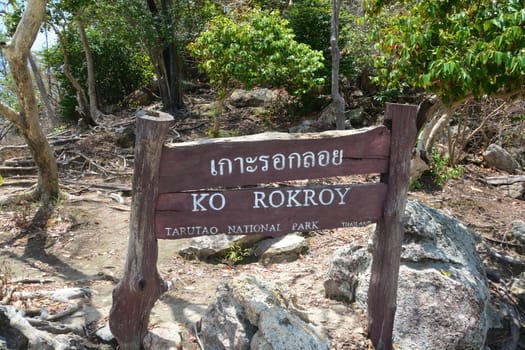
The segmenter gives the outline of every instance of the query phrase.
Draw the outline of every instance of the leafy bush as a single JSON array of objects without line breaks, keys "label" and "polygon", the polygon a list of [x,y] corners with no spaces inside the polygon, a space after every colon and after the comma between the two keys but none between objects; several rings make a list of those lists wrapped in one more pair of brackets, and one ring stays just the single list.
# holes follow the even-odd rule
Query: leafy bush
[{"label": "leafy bush", "polygon": [[259,85],[282,87],[293,94],[298,95],[303,94],[311,88],[324,81],[317,73],[323,66],[323,58],[321,52],[311,49],[308,45],[296,42],[292,29],[287,27],[287,21],[282,19],[278,12],[243,7],[228,12],[227,14],[214,17],[209,23],[207,30],[201,33],[197,39],[188,46],[190,53],[200,62],[199,66],[208,74],[212,84],[216,85],[223,95],[231,86],[240,85],[249,88]]},{"label": "leafy bush", "polygon": [[432,157],[433,163],[431,167],[430,171],[434,179],[438,185],[442,185],[452,179],[460,179],[465,171],[464,167],[461,165],[450,166],[449,155],[442,155],[435,147],[432,151]]}]

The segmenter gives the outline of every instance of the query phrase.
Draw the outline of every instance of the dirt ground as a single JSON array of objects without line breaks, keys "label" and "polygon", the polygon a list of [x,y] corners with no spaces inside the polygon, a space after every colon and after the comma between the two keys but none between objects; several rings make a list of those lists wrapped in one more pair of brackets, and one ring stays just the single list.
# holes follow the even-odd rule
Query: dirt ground
[{"label": "dirt ground", "polygon": [[[61,167],[63,197],[43,231],[28,231],[36,207],[29,203],[3,207],[0,214],[0,273],[12,280],[34,278],[43,283],[17,283],[16,290],[51,290],[71,286],[91,288],[92,295],[82,316],[92,332],[106,323],[111,305],[111,292],[122,275],[127,246],[130,196],[128,192],[93,186],[98,184],[130,186],[132,163],[129,159],[130,152],[115,146],[112,136],[102,137],[99,133],[84,138],[73,146],[85,156],[83,166]],[[328,269],[329,261],[335,249],[351,242],[366,244],[371,234],[371,226],[362,228],[350,228],[313,232],[309,234],[309,250],[298,261],[268,266],[249,261],[231,266],[220,261],[186,261],[177,255],[178,248],[186,244],[186,240],[162,241],[159,245],[158,269],[163,278],[175,281],[174,287],[165,294],[153,309],[150,326],[165,322],[174,322],[180,325],[184,349],[200,349],[193,333],[193,326],[214,298],[216,287],[221,280],[242,273],[251,273],[287,286],[297,297],[297,303],[310,313],[312,321],[327,331],[331,339],[332,349],[369,349],[366,337],[366,315],[362,310],[324,297],[323,279]],[[525,261],[525,249],[510,240],[508,234],[512,221],[525,218],[525,202],[507,196],[505,192],[484,183],[483,178],[500,174],[468,163],[463,179],[449,181],[445,186],[410,192],[409,198],[419,200],[440,209],[461,220],[481,237],[481,242],[521,261]],[[10,195],[25,190],[36,181],[34,177],[4,177],[5,184],[0,187],[0,195]],[[66,306],[43,297],[26,300],[13,300],[12,303],[22,308],[32,309],[44,307],[53,312]],[[177,136],[182,140],[205,136],[207,120],[188,120],[184,133]],[[512,269],[489,257],[482,255],[489,267],[500,272],[506,280],[520,273],[519,269]],[[24,156],[23,148],[8,156]],[[258,125],[243,125],[247,129],[258,129]],[[110,168],[109,163],[118,168]]]}]

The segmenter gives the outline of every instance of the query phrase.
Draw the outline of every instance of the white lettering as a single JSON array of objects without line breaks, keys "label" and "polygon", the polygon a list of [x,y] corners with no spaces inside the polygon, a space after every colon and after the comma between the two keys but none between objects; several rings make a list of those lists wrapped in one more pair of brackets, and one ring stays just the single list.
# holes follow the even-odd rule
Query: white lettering
[{"label": "white lettering", "polygon": [[347,204],[346,203],[344,199],[344,198],[348,193],[350,191],[351,187],[348,187],[344,188],[344,193],[341,192],[342,189],[341,188],[337,188],[334,190],[338,193],[340,200],[338,204],[341,205]]},{"label": "white lettering", "polygon": [[[271,207],[276,208],[278,208],[284,205],[285,201],[285,197],[283,192],[281,191],[273,191],[270,193],[269,200]],[[280,201],[276,203],[274,201],[274,197],[277,195],[281,196],[280,197]]]},{"label": "white lettering", "polygon": [[224,195],[220,193],[215,193],[211,195],[211,197],[209,193],[193,193],[192,195],[193,201],[193,205],[192,212],[205,211],[209,209],[202,203],[207,197],[207,203],[208,207],[215,211],[219,211],[225,208],[226,203],[226,199]]},{"label": "white lettering", "polygon": [[206,198],[209,194],[207,193],[201,194],[203,193],[199,193],[195,194],[192,194],[193,200],[193,207],[192,211],[194,212],[199,211],[207,211],[207,209],[201,204],[202,200]]},{"label": "white lettering", "polygon": [[[301,207],[302,205],[296,198],[299,193],[301,193],[301,190],[287,190],[288,196],[288,200],[287,207]],[[293,201],[293,205],[292,203]]]},{"label": "white lettering", "polygon": [[[226,200],[223,194],[219,193],[214,193],[214,194],[210,196],[209,204],[210,208],[216,211],[219,211],[225,208]],[[220,198],[220,203],[218,207],[217,205],[216,207],[214,198],[216,198],[216,197]]]},{"label": "white lettering", "polygon": [[[320,191],[319,198],[318,198],[320,203],[325,206],[331,205],[333,203],[334,199],[334,194],[332,190],[330,189],[324,189]],[[323,198],[324,193],[328,193],[329,195],[329,199],[328,201],[324,201]]]},{"label": "white lettering", "polygon": [[256,209],[258,209],[262,207],[264,208],[268,208],[268,204],[267,206],[264,202],[265,196],[266,196],[264,192],[260,192],[254,191],[253,193],[255,197],[254,200],[254,204],[253,208]]},{"label": "white lettering", "polygon": [[315,191],[311,189],[305,189],[304,191],[305,195],[304,206],[309,206],[308,202],[309,203],[310,202],[312,206],[317,206],[318,204],[314,201]]}]

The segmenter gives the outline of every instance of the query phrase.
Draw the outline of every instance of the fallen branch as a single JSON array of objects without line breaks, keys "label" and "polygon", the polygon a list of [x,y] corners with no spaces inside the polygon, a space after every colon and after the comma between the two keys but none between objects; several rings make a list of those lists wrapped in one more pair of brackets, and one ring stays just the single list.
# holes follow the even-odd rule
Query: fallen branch
[{"label": "fallen branch", "polygon": [[68,307],[61,311],[43,318],[44,320],[51,321],[55,321],[65,317],[73,314],[79,310],[82,309],[84,302],[82,301],[75,304],[69,305]]},{"label": "fallen branch", "polygon": [[68,325],[60,323],[51,322],[47,320],[43,320],[32,318],[27,318],[28,322],[34,327],[46,332],[54,334],[64,334],[71,333],[75,334],[79,336],[85,336],[85,331],[83,327],[79,326],[72,325]]},{"label": "fallen branch", "polygon": [[525,182],[525,175],[509,175],[507,176],[502,176],[488,177],[482,180],[486,183],[493,185],[510,185],[519,182]]},{"label": "fallen branch", "polygon": [[490,256],[491,257],[501,261],[507,264],[520,267],[525,267],[525,261],[520,260],[516,258],[508,256],[497,250],[493,248],[485,246],[484,249],[479,250],[479,253],[484,253]]},{"label": "fallen branch", "polygon": [[55,283],[56,281],[51,279],[31,278],[21,278],[12,280],[11,279],[11,283],[16,284],[44,284]]},{"label": "fallen branch", "polygon": [[96,188],[113,190],[119,192],[120,192],[124,195],[131,195],[132,190],[130,186],[123,185],[119,184],[115,184],[105,183],[107,184],[95,183],[82,182],[71,180],[67,180],[65,179],[61,182],[72,184],[83,186],[90,188]]},{"label": "fallen branch", "polygon": [[53,291],[49,291],[21,292],[15,292],[13,296],[18,299],[31,299],[43,297],[48,297],[53,300],[63,302],[67,302],[68,300],[83,297],[89,297],[91,294],[91,290],[84,288],[64,288]]},{"label": "fallen branch", "polygon": [[5,177],[9,176],[20,175],[24,175],[33,174],[37,172],[37,168],[34,166],[23,166],[19,167],[7,166],[0,166],[0,175]]},{"label": "fallen branch", "polygon": [[10,302],[12,298],[13,293],[16,291],[16,287],[12,286],[8,289],[8,290],[5,296],[0,302],[1,305],[8,305]]}]

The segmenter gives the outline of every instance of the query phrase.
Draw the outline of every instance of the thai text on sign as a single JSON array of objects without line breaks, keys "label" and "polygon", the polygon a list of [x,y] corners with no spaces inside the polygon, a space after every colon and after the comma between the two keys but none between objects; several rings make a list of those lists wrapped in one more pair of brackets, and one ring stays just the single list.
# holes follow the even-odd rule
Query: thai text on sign
[{"label": "thai text on sign", "polygon": [[314,134],[299,134],[267,133],[238,138],[219,139],[169,145],[164,148],[161,159],[159,182],[159,193],[156,211],[155,226],[157,238],[181,238],[222,233],[231,234],[252,234],[261,233],[275,236],[297,231],[316,230],[339,227],[363,225],[374,222],[381,216],[387,186],[380,183],[322,186],[274,186],[275,182],[306,179],[317,179],[354,174],[385,172],[388,166],[390,134],[385,126],[349,131],[336,131]]}]

